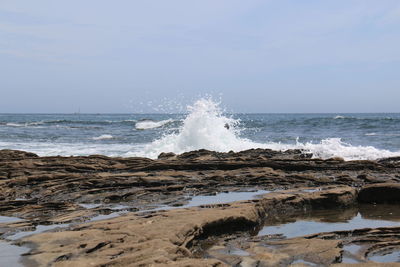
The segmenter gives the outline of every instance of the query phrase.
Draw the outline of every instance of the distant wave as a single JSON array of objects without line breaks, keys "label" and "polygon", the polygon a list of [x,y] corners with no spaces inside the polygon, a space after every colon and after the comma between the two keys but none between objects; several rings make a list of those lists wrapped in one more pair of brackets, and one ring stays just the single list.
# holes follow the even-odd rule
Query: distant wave
[{"label": "distant wave", "polygon": [[26,125],[27,124],[13,123],[7,123],[4,125],[12,127],[25,127]]},{"label": "distant wave", "polygon": [[111,135],[105,134],[106,135],[102,135],[95,137],[91,138],[94,140],[104,140],[111,139],[115,138]]},{"label": "distant wave", "polygon": [[338,115],[333,118],[335,119],[343,119],[346,117],[339,115]]},{"label": "distant wave", "polygon": [[333,118],[333,119],[338,120],[338,119],[340,120],[357,121],[357,120],[364,121],[388,121],[399,120],[398,118],[386,117],[358,117],[348,116],[338,115],[334,117]]},{"label": "distant wave", "polygon": [[141,130],[152,129],[161,127],[165,125],[174,121],[175,120],[169,119],[160,121],[146,120],[143,120],[136,122],[135,127],[136,129]]},{"label": "distant wave", "polygon": [[136,122],[136,120],[77,120],[65,119],[62,119],[58,120],[52,120],[42,121],[41,124],[54,125],[75,124],[81,124],[86,125],[90,124],[101,125],[120,124],[132,124]]},{"label": "distant wave", "polygon": [[44,127],[58,127],[75,128],[90,127],[107,125],[118,124],[134,125],[138,120],[117,120],[113,121],[109,120],[75,120],[61,119],[59,120],[49,120],[45,121],[27,122],[0,122],[0,125],[11,127],[37,127],[41,126]]},{"label": "distant wave", "polygon": [[13,123],[11,122],[3,124],[9,127],[27,127],[38,126],[43,124],[43,122],[34,122],[18,123]]},{"label": "distant wave", "polygon": [[392,136],[390,137],[400,136],[400,133],[396,134],[398,133],[387,133],[389,134],[381,133],[376,133],[372,132],[374,133],[366,133],[365,136]]},{"label": "distant wave", "polygon": [[84,121],[86,120],[71,120],[63,119],[61,120],[54,120],[44,121],[45,124],[54,125],[54,124],[58,125],[69,124],[81,124],[85,125],[92,124],[103,125],[107,125],[113,123],[112,121],[103,120],[103,121],[90,120]]}]

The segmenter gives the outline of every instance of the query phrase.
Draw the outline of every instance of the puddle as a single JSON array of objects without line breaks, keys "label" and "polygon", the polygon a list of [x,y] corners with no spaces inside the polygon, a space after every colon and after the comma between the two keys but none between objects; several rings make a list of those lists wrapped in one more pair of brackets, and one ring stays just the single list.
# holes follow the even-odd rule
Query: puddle
[{"label": "puddle", "polygon": [[249,192],[235,192],[219,193],[215,195],[211,196],[196,196],[191,199],[188,204],[184,205],[179,208],[188,207],[192,207],[204,205],[215,204],[221,204],[233,202],[237,201],[241,201],[250,200],[255,198],[260,195],[268,193],[270,193],[270,191],[262,190],[257,190],[259,191]]},{"label": "puddle", "polygon": [[69,226],[69,224],[55,224],[51,225],[38,225],[34,231],[22,231],[7,237],[8,240],[16,240],[30,235],[37,234],[47,231],[59,228],[61,228]]},{"label": "puddle", "polygon": [[106,215],[100,214],[102,215],[98,215],[90,219],[88,222],[90,222],[104,220],[118,217],[128,212],[129,211],[122,211],[120,212],[114,212]]},{"label": "puddle", "polygon": [[12,223],[22,221],[24,220],[16,217],[0,216],[0,223]]},{"label": "puddle", "polygon": [[104,204],[90,204],[80,203],[78,205],[86,209],[94,209],[103,206],[103,208],[107,208],[113,210],[118,210],[129,209],[132,207],[125,205],[120,205],[108,206],[104,206]]},{"label": "puddle", "polygon": [[233,256],[246,257],[251,256],[251,254],[244,250],[234,247],[231,246],[227,247],[221,246],[223,247],[218,246],[216,247],[212,247],[209,249],[208,249],[206,254],[198,254],[202,257],[219,258],[224,255],[229,256]]},{"label": "puddle", "polygon": [[226,250],[227,254],[239,256],[250,256],[250,252],[249,254],[248,252],[241,249],[235,248],[231,248],[231,249]]},{"label": "puddle", "polygon": [[[34,231],[21,231],[9,236],[7,236],[6,240],[15,240],[26,237],[32,235],[42,233],[46,231],[52,230],[60,228],[65,228],[75,224],[53,224],[49,225],[37,225]],[[105,215],[101,214],[94,217],[87,221],[83,222],[84,223],[103,220],[109,219],[121,216],[123,214],[129,212],[127,211],[120,211],[118,212],[113,212],[109,214]]]},{"label": "puddle", "polygon": [[398,205],[381,205],[377,206],[371,205],[363,205],[358,208],[360,209],[348,210],[333,210],[315,211],[307,215],[308,217],[304,218],[304,216],[293,222],[283,223],[272,225],[268,225],[262,228],[258,234],[259,236],[275,234],[283,234],[285,237],[290,238],[325,232],[343,231],[347,231],[356,229],[400,226],[400,210]]},{"label": "puddle", "polygon": [[21,256],[21,254],[29,252],[30,249],[25,247],[16,246],[3,241],[0,241],[0,257],[1,265],[3,266],[7,266],[14,267],[14,266],[18,267],[23,266],[20,262]]},{"label": "puddle", "polygon": [[357,254],[360,250],[362,246],[353,244],[349,245],[347,245],[343,246],[343,250],[346,251],[347,251],[352,254]]},{"label": "puddle", "polygon": [[342,263],[346,263],[351,264],[355,263],[359,263],[362,262],[352,257],[348,256],[343,256],[341,262]]},{"label": "puddle", "polygon": [[317,192],[318,192],[322,190],[321,188],[312,188],[308,189],[303,189],[298,192],[310,193]]},{"label": "puddle", "polygon": [[80,203],[82,204],[77,204],[80,206],[86,209],[91,209],[96,208],[101,206],[103,204],[90,204]]},{"label": "puddle", "polygon": [[129,209],[132,207],[125,205],[117,205],[113,206],[109,209],[114,210],[124,210]]},{"label": "puddle", "polygon": [[398,249],[397,251],[393,251],[389,252],[386,254],[376,255],[369,257],[369,260],[376,262],[382,263],[393,262],[400,262],[400,252]]},{"label": "puddle", "polygon": [[187,208],[213,204],[224,204],[232,202],[239,201],[251,200],[256,198],[261,195],[266,194],[272,192],[265,190],[258,190],[256,191],[226,192],[215,194],[217,195],[196,196],[192,197],[187,204],[180,206],[171,206],[167,205],[152,209],[143,210],[139,212],[153,211],[164,210],[169,210],[181,208]]},{"label": "puddle", "polygon": [[349,244],[351,245],[344,245],[343,248],[342,260],[341,263],[359,263],[361,262],[358,254],[361,250],[362,246],[354,244]]},{"label": "puddle", "polygon": [[299,259],[294,261],[290,264],[302,264],[307,266],[311,266],[315,267],[313,266],[318,266],[317,264],[303,260],[304,259]]}]

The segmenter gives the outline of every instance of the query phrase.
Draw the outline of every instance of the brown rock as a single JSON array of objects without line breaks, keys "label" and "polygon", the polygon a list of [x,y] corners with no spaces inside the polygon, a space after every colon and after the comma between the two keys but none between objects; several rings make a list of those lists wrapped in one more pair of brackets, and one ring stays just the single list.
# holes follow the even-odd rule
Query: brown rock
[{"label": "brown rock", "polygon": [[400,183],[381,183],[379,184],[375,184],[364,186],[360,191],[358,197],[358,202],[369,203],[400,203]]}]

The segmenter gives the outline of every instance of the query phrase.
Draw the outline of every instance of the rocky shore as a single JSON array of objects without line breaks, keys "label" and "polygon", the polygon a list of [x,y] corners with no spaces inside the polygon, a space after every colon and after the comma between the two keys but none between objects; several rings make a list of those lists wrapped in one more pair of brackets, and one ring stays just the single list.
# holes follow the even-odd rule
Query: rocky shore
[{"label": "rocky shore", "polygon": [[[163,153],[155,160],[144,158],[112,158],[100,155],[81,157],[41,157],[24,151],[0,150],[0,242],[30,248],[19,258],[21,265],[32,266],[265,266],[348,266],[399,266],[400,236],[400,158],[390,158],[373,161],[345,161],[340,158],[321,160],[295,149],[281,152],[260,149],[239,152],[220,153],[202,150],[181,154]],[[189,205],[194,196],[211,196],[223,192],[237,192],[252,191],[262,195],[243,200],[224,202]],[[291,231],[272,233],[277,226],[293,225]],[[301,222],[312,230],[305,228],[299,233],[292,233]]]}]

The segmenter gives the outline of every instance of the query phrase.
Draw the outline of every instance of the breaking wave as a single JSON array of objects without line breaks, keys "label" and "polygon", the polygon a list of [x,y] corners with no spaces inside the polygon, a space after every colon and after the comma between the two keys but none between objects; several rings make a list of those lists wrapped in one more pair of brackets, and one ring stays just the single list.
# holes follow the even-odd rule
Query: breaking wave
[{"label": "breaking wave", "polygon": [[146,119],[144,120],[143,120],[136,122],[135,127],[135,128],[139,130],[143,130],[150,129],[159,128],[163,126],[172,122],[174,121],[171,119],[164,120],[160,121],[157,121]]},{"label": "breaking wave", "polygon": [[91,138],[94,140],[104,140],[111,139],[115,138],[111,135],[105,134],[106,135],[102,135],[95,137]]},{"label": "breaking wave", "polygon": [[283,151],[289,149],[302,149],[304,152],[313,153],[315,158],[322,158],[341,157],[347,160],[358,160],[369,159],[371,160],[385,157],[400,156],[400,151],[396,152],[376,148],[372,146],[354,146],[344,142],[339,138],[330,138],[324,139],[317,143],[310,142],[302,143],[297,140],[295,144],[287,144],[271,142],[265,143],[257,143],[240,136],[240,121],[228,116],[224,115],[223,111],[218,103],[209,98],[197,100],[193,105],[188,107],[188,114],[178,132],[167,134],[147,145],[145,147],[140,156],[155,158],[162,152],[172,152],[178,154],[185,152],[201,149],[205,149],[222,152],[235,151],[235,152],[253,148],[264,148]]},{"label": "breaking wave", "polygon": [[338,115],[333,118],[335,119],[343,119],[346,117],[339,115]]},{"label": "breaking wave", "polygon": [[[341,157],[346,160],[375,159],[400,155],[399,147],[400,141],[399,126],[400,114],[335,114],[293,115],[245,114],[227,115],[218,103],[210,98],[202,98],[188,107],[186,115],[177,114],[163,115],[152,114],[84,115],[29,115],[19,116],[8,115],[0,120],[0,148],[15,149],[30,151],[42,156],[59,155],[79,155],[102,154],[109,156],[139,156],[155,158],[162,152],[172,152],[177,154],[200,149],[205,149],[223,152],[240,151],[255,148],[264,148],[276,150],[299,149],[313,154],[315,158]],[[296,135],[302,139],[295,140]],[[298,140],[313,140],[302,142]]]}]

